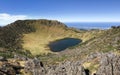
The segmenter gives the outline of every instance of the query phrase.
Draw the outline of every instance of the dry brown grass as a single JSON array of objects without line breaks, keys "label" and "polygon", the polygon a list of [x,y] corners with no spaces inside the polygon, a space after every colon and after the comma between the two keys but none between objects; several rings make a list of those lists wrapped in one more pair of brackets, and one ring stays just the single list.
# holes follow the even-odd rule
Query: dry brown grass
[{"label": "dry brown grass", "polygon": [[36,28],[36,32],[33,32],[28,34],[24,34],[23,41],[24,41],[23,46],[23,48],[30,51],[33,55],[46,54],[52,52],[48,49],[50,48],[47,46],[51,41],[53,41],[67,37],[72,37],[70,36],[74,33],[73,32],[68,30],[66,32],[65,29],[61,27],[62,28],[55,26],[48,27],[44,25],[45,26],[40,25],[42,26],[38,25],[36,25],[35,28]]},{"label": "dry brown grass", "polygon": [[54,25],[50,27],[43,25],[35,25],[36,31],[37,32],[33,32],[28,34],[24,34],[23,41],[24,41],[23,46],[24,49],[28,50],[34,55],[45,54],[52,53],[47,45],[51,42],[56,40],[65,38],[67,37],[72,38],[76,38],[80,39],[84,42],[98,35],[95,34],[100,34],[103,32],[99,31],[98,32],[94,31],[89,31],[82,33],[84,32],[80,33],[82,32],[77,33],[74,31],[70,29],[64,29],[63,27],[59,27],[55,26]]}]

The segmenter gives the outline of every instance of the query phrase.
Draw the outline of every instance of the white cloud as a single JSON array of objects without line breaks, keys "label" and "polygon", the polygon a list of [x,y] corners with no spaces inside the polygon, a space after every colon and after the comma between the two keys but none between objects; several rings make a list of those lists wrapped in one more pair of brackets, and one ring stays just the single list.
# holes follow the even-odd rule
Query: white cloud
[{"label": "white cloud", "polygon": [[0,13],[0,25],[6,25],[13,22],[17,20],[23,20],[28,18],[28,16],[24,15],[13,15],[5,13]]}]

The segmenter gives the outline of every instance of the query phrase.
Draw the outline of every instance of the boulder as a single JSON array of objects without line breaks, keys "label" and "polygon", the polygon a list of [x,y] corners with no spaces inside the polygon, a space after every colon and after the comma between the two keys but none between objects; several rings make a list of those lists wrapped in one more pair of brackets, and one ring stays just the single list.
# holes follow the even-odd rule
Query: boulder
[{"label": "boulder", "polygon": [[106,53],[108,54],[104,54],[101,58],[100,67],[99,67],[97,72],[96,75],[120,75],[120,56],[116,55],[112,53]]}]

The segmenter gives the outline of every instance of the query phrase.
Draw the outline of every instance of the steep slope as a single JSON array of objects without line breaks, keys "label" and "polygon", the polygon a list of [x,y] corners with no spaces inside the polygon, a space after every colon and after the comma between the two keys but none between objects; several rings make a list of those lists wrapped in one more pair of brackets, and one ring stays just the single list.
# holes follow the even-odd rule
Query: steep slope
[{"label": "steep slope", "polygon": [[15,49],[22,49],[20,48],[26,49],[32,51],[33,51],[33,52],[30,52],[34,54],[34,51],[34,50],[37,50],[37,52],[39,48],[39,50],[43,49],[39,47],[43,47],[45,43],[46,44],[49,43],[47,42],[53,40],[54,38],[54,40],[58,38],[62,38],[61,37],[63,38],[68,36],[69,35],[70,37],[69,33],[67,36],[66,33],[71,32],[68,28],[66,28],[68,27],[63,24],[57,21],[45,20],[27,20],[21,21],[23,20],[19,20],[15,22],[2,28],[1,27],[0,36],[0,46],[4,48]]},{"label": "steep slope", "polygon": [[[104,53],[112,51],[116,53],[117,52],[119,51],[120,47],[120,35],[119,31],[120,33],[120,28],[118,27],[114,28],[112,28],[108,30],[98,31],[99,32],[95,31],[97,32],[93,31],[89,31],[88,33],[88,31],[83,33],[83,36],[82,35],[79,36],[85,37],[84,36],[84,35],[88,34],[86,37],[86,39],[88,35],[89,36],[93,35],[94,32],[94,36],[96,33],[97,35],[90,39],[84,42],[83,42],[80,44],[74,47],[69,48],[61,52],[59,52],[55,55],[49,57],[51,58],[47,57],[45,58],[43,55],[43,60],[46,59],[50,59],[47,61],[51,61],[51,63],[62,62],[60,61],[67,60],[81,60],[86,58],[90,56],[90,55],[94,55],[95,54],[96,56],[96,53]],[[42,59],[42,58],[40,55],[41,59]],[[90,33],[91,33],[93,34],[89,34]]]},{"label": "steep slope", "polygon": [[66,25],[58,21],[53,20],[49,20],[42,19],[38,20],[19,20],[4,27],[0,28],[0,47],[9,49],[13,50],[17,50],[22,49],[30,51],[33,55],[46,54],[51,53],[50,48],[49,50],[48,44],[53,41],[65,38],[77,38],[83,41],[84,42],[92,38],[97,37],[101,34],[102,34],[103,31],[101,30],[91,30],[89,31],[79,30],[72,28],[67,27]]},{"label": "steep slope", "polygon": [[[60,54],[63,53],[63,54],[66,53],[71,53],[74,55],[78,54],[79,56],[81,53],[82,52],[87,55],[94,52],[108,52],[115,49],[115,50],[119,50],[120,46],[120,35],[119,31],[120,33],[120,28],[118,27],[115,28],[114,28],[107,30],[105,30],[102,32],[103,33],[98,36],[100,37],[95,37],[87,41],[86,41],[75,47],[70,48],[60,53]],[[75,54],[73,54],[74,52]]]},{"label": "steep slope", "polygon": [[37,31],[28,34],[24,34],[24,37],[22,39],[24,42],[22,45],[24,49],[30,50],[31,53],[37,55],[35,54],[44,53],[48,54],[46,53],[50,52],[49,47],[47,47],[47,44],[49,44],[49,42],[54,41],[58,39],[61,39],[67,37],[72,37],[72,36],[75,32],[72,30],[71,30],[65,25],[57,21],[51,21],[43,20],[39,20],[41,21],[37,21],[31,24],[32,25],[33,25],[36,30]]},{"label": "steep slope", "polygon": [[[81,60],[83,65],[84,65],[85,68],[87,68],[93,73],[98,69],[99,65],[99,60],[100,62],[99,57],[103,56],[102,55],[102,54],[110,52],[115,54],[116,55],[120,55],[120,51],[119,53],[120,47],[120,28],[118,25],[118,27],[107,30],[105,30],[103,34],[98,37],[85,42],[80,44],[81,45],[75,46],[77,47],[70,48],[62,52],[58,53],[59,54],[53,57],[55,57],[59,59],[66,60],[71,60],[75,61],[77,60]],[[53,60],[56,61],[61,61],[59,60]]]},{"label": "steep slope", "polygon": [[[23,75],[26,75],[26,73],[32,73],[27,75],[41,74],[44,75],[52,75],[57,73],[59,75],[64,74],[69,75],[69,74],[73,75],[77,74],[90,75],[111,74],[110,75],[117,74],[119,75],[119,68],[118,66],[120,65],[118,61],[120,54],[120,26],[116,27],[112,27],[111,29],[105,30],[85,30],[87,31],[81,30],[77,30],[73,28],[68,28],[67,26],[60,22],[51,20],[19,20],[15,22],[4,27],[0,27],[0,63],[0,74],[10,74],[14,75],[17,73],[21,74],[24,73]],[[54,52],[56,53],[51,52],[48,46],[49,43],[58,40],[63,39],[65,38],[76,38],[82,40],[82,43],[81,43],[76,46],[68,48],[65,50],[61,52]],[[13,58],[13,54],[14,55],[14,59],[4,59],[7,57],[11,57],[11,54]],[[34,55],[37,55],[35,59],[32,59],[31,52],[33,56]],[[9,66],[3,66],[3,64],[7,65]],[[40,59],[42,61],[39,61],[39,57]],[[6,69],[4,71],[3,67],[4,68]],[[111,71],[108,73],[106,72]],[[31,56],[31,58],[28,57]]]}]

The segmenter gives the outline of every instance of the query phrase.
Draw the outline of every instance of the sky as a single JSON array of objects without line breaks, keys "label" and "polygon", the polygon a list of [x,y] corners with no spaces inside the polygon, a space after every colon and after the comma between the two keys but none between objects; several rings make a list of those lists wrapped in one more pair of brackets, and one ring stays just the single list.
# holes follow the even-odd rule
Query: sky
[{"label": "sky", "polygon": [[46,19],[57,20],[63,22],[120,22],[120,0],[0,0],[0,25],[3,25],[8,24],[17,20],[32,19]]}]

